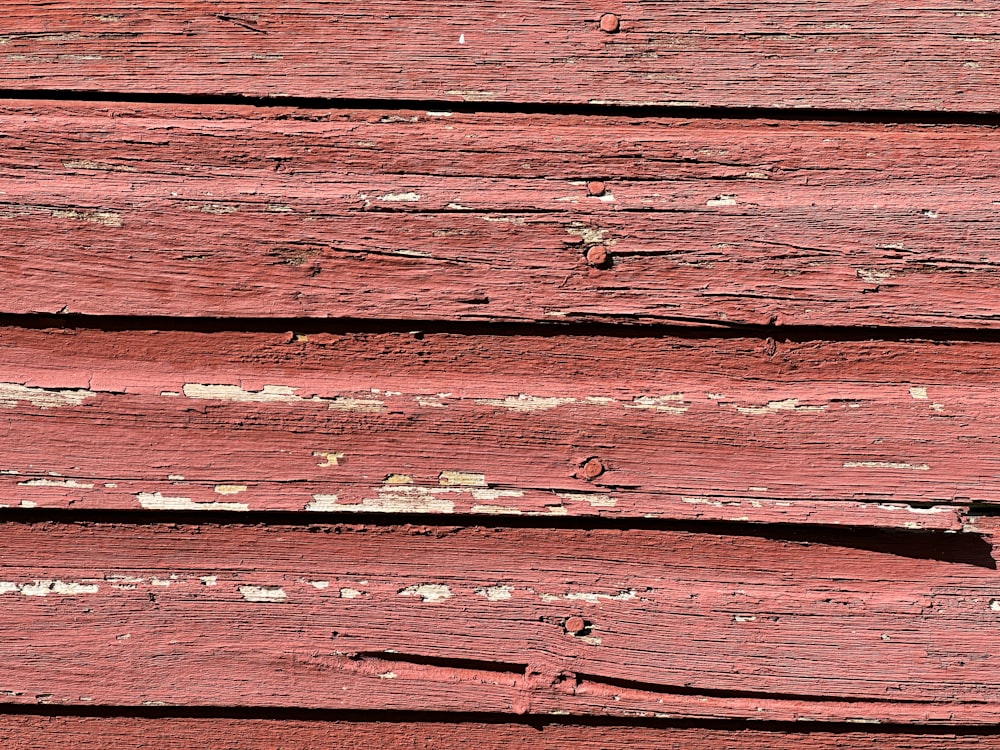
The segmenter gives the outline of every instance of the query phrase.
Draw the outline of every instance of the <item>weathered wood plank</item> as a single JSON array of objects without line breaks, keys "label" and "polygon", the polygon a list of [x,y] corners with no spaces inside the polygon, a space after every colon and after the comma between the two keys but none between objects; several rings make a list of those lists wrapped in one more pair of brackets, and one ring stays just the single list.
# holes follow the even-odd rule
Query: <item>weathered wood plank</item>
[{"label": "weathered wood plank", "polygon": [[969,503],[996,503],[1000,495],[997,446],[1000,423],[993,380],[998,344],[973,342],[780,342],[733,338],[699,339],[377,333],[343,334],[208,333],[5,328],[0,337],[0,505],[25,507],[184,510],[378,512],[578,515],[826,523],[962,530]]},{"label": "weathered wood plank", "polygon": [[7,716],[0,716],[0,739],[8,750],[60,750],[68,746],[77,750],[104,750],[108,747],[140,747],[146,750],[189,750],[194,747],[210,750],[258,750],[265,748],[300,750],[343,746],[376,747],[388,750],[455,750],[471,748],[502,750],[512,747],[529,747],[550,750],[605,750],[611,747],[639,747],[660,750],[768,750],[778,747],[802,750],[833,748],[840,750],[927,750],[943,748],[972,748],[990,750],[1000,747],[1000,738],[994,735],[967,732],[942,734],[907,731],[874,734],[857,731],[763,731],[751,729],[661,728],[638,726],[586,726],[567,724],[536,724],[423,721],[321,721],[194,718],[98,718],[67,716]]},{"label": "weathered wood plank", "polygon": [[300,0],[252,4],[237,0],[207,4],[192,0],[140,7],[128,0],[59,0],[44,3],[7,3],[0,88],[45,89],[435,100],[564,103],[621,103],[737,107],[822,107],[857,110],[892,109],[996,111],[995,76],[1000,57],[1000,16],[996,2],[946,6],[927,0],[906,3],[845,0],[819,7],[807,1],[758,4],[729,0],[709,6],[688,0],[666,4],[643,0],[565,0],[544,4],[490,0],[464,3],[374,1],[362,5],[335,0]]},{"label": "weathered wood plank", "polygon": [[477,711],[771,719],[979,724],[1000,720],[1000,657],[995,653],[999,574],[981,567],[824,544],[801,544],[754,537],[675,532],[430,528],[25,524],[0,525],[5,553],[0,569],[1,699],[13,703],[222,706],[290,706],[316,708]]},{"label": "weathered wood plank", "polygon": [[740,323],[996,327],[999,320],[1000,158],[992,128],[621,119],[509,115],[437,115],[420,112],[331,112],[205,107],[10,103],[0,110],[0,175],[5,187],[0,199],[0,311],[137,315],[320,317],[546,321],[584,319]]}]

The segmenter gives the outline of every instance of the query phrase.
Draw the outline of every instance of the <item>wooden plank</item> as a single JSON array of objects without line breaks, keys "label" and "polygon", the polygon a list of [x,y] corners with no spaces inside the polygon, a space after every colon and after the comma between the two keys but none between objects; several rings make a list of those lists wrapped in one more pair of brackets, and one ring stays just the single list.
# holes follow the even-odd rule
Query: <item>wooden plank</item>
[{"label": "wooden plank", "polygon": [[551,3],[483,1],[460,3],[371,1],[363,5],[334,0],[295,0],[262,4],[231,0],[207,4],[193,0],[141,6],[127,0],[56,0],[43,4],[12,2],[5,8],[4,59],[0,86],[11,89],[214,94],[499,102],[612,103],[731,107],[821,107],[852,110],[891,109],[996,111],[995,74],[1000,58],[1000,16],[996,2],[946,6],[927,0],[876,3],[845,0],[820,8],[804,0],[760,5],[731,0],[709,6],[689,0],[667,4],[641,0],[561,0]]},{"label": "wooden plank", "polygon": [[1000,161],[992,128],[598,118],[411,112],[333,112],[205,107],[53,103],[8,103],[0,113],[2,195],[0,199],[0,311],[14,313],[67,311],[85,314],[551,321],[585,320],[969,327],[996,327],[1000,318],[998,177]]},{"label": "wooden plank", "polygon": [[35,508],[581,515],[863,525],[957,531],[966,527],[966,506],[1000,499],[997,447],[1000,422],[994,390],[997,343],[766,341],[742,338],[621,338],[613,336],[476,336],[436,333],[259,333],[5,328],[0,337],[0,505]]},{"label": "wooden plank", "polygon": [[750,729],[664,728],[637,726],[586,726],[567,724],[535,724],[422,721],[319,721],[195,718],[160,719],[123,717],[96,718],[69,716],[6,716],[0,716],[0,737],[8,750],[53,750],[70,747],[80,750],[103,750],[108,747],[141,747],[148,750],[188,750],[193,746],[209,750],[259,750],[266,747],[287,750],[313,750],[320,747],[360,746],[398,750],[418,748],[504,750],[512,746],[562,750],[568,746],[580,750],[604,750],[610,747],[640,747],[661,750],[714,750],[725,749],[768,750],[778,747],[802,750],[833,748],[840,750],[927,750],[943,748],[972,748],[990,750],[1000,747],[1000,737],[971,732],[938,734],[904,731],[875,733],[856,731],[765,731]]},{"label": "wooden plank", "polygon": [[5,552],[0,573],[1,701],[22,704],[289,706],[304,708],[491,712],[912,723],[995,724],[1000,718],[1000,682],[994,634],[998,616],[998,572],[981,567],[820,543],[801,544],[756,537],[661,531],[437,528],[30,524],[0,526]]}]

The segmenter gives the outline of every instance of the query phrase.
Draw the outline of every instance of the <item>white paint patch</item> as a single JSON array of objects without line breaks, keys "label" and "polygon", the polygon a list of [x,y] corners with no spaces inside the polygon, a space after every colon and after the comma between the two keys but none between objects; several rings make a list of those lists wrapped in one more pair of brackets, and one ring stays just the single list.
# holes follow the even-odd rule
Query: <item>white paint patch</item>
[{"label": "white paint patch", "polygon": [[381,411],[385,404],[379,399],[344,397],[323,398],[314,396],[306,398],[296,395],[296,388],[277,385],[264,385],[260,391],[247,391],[238,386],[228,385],[209,385],[192,383],[184,385],[182,391],[187,398],[225,401],[243,403],[297,403],[304,402],[327,403],[330,409],[369,412]]},{"label": "white paint patch", "polygon": [[909,393],[912,398],[916,400],[926,400],[928,396],[926,387],[909,387]]},{"label": "white paint patch", "polygon": [[454,502],[438,496],[442,494],[463,492],[459,489],[403,485],[383,485],[375,489],[378,495],[374,498],[365,498],[359,503],[339,504],[337,495],[313,495],[313,501],[306,506],[306,510],[331,512],[336,511],[361,512],[406,512],[451,513],[454,509]]},{"label": "white paint patch", "polygon": [[309,585],[318,590],[322,590],[328,588],[330,584],[328,581],[323,581],[317,580],[315,581],[308,581]]},{"label": "white paint patch", "polygon": [[210,502],[195,502],[191,498],[163,496],[159,491],[155,493],[138,493],[136,497],[142,508],[150,510],[191,510],[214,511],[249,511],[248,505],[244,503]]},{"label": "white paint patch", "polygon": [[751,415],[758,415],[781,412],[820,412],[826,410],[826,405],[807,406],[799,405],[799,400],[795,398],[783,399],[785,400],[769,401],[765,406],[756,406],[744,407],[736,406],[737,411],[742,414]]},{"label": "white paint patch", "polygon": [[26,482],[18,482],[17,487],[68,487],[75,489],[88,490],[95,486],[89,482],[78,482],[73,479],[30,479]]},{"label": "white paint patch", "polygon": [[246,491],[248,486],[244,485],[221,484],[215,486],[214,491],[218,494],[225,495],[238,494]]},{"label": "white paint patch", "polygon": [[508,396],[503,399],[475,399],[476,404],[498,407],[521,413],[540,411],[551,409],[575,402],[575,398],[541,397],[522,394],[515,396]]},{"label": "white paint patch", "polygon": [[99,224],[107,226],[120,227],[124,224],[121,215],[115,212],[101,211],[79,210],[71,209],[69,210],[52,210],[51,215],[56,218],[65,218],[85,221]]},{"label": "white paint patch", "polygon": [[581,222],[576,221],[571,223],[566,230],[568,234],[579,237],[586,245],[602,244],[608,247],[612,247],[617,243],[614,239],[607,237],[604,229],[586,226]]},{"label": "white paint patch", "polygon": [[843,468],[881,468],[907,470],[925,471],[930,469],[929,464],[914,464],[902,462],[864,461],[857,462],[853,461],[843,463]]},{"label": "white paint patch", "polygon": [[592,507],[614,507],[617,503],[617,499],[605,494],[575,493],[556,493],[557,497],[572,502],[586,502]]},{"label": "white paint patch", "polygon": [[344,587],[339,590],[339,594],[340,598],[348,599],[352,599],[357,598],[363,596],[363,592],[359,590],[352,588],[348,587]]},{"label": "white paint patch", "polygon": [[460,96],[464,102],[488,102],[496,99],[496,93],[491,91],[471,90],[449,90],[445,93],[451,96]]},{"label": "white paint patch", "polygon": [[0,408],[13,408],[20,402],[26,401],[35,406],[43,409],[78,406],[88,399],[97,396],[95,392],[84,389],[49,389],[30,387],[14,383],[0,383]]},{"label": "white paint patch", "polygon": [[0,581],[0,595],[8,593],[12,593],[17,592],[19,588],[18,584],[12,582],[4,581]]},{"label": "white paint patch", "polygon": [[904,504],[880,504],[876,507],[886,510],[905,510],[911,513],[918,514],[935,514],[951,512],[954,509],[946,506],[936,506],[925,508],[916,507]]},{"label": "white paint patch", "polygon": [[46,596],[50,594],[69,596],[98,593],[98,584],[82,584],[74,582],[65,582],[57,580],[39,580],[29,584],[22,584],[17,587],[21,594],[25,596]]},{"label": "white paint patch", "polygon": [[573,592],[560,596],[548,594],[539,594],[540,599],[545,602],[551,602],[563,600],[570,601],[584,601],[588,603],[595,604],[601,601],[628,601],[636,598],[636,591],[630,590],[622,591],[617,594],[604,594],[588,592]]},{"label": "white paint patch", "polygon": [[445,404],[441,401],[439,397],[429,396],[418,396],[414,399],[421,407],[430,408],[445,408]]},{"label": "white paint patch", "polygon": [[992,599],[990,603],[990,609],[993,611],[1000,612],[1000,599]]},{"label": "white paint patch", "polygon": [[478,502],[492,502],[505,497],[512,497],[516,498],[523,497],[524,493],[522,490],[486,489],[477,488],[468,490],[473,499]]},{"label": "white paint patch", "polygon": [[344,458],[345,454],[342,452],[313,452],[313,456],[323,459],[317,466],[325,468],[325,467],[338,466],[340,459]]},{"label": "white paint patch", "polygon": [[894,274],[890,271],[871,268],[859,268],[856,272],[857,277],[867,283],[875,284],[879,284],[889,279],[893,278]]},{"label": "white paint patch", "polygon": [[414,202],[419,201],[421,197],[419,194],[412,192],[406,192],[402,193],[388,193],[377,198],[380,200],[390,202]]},{"label": "white paint patch", "polygon": [[30,501],[25,500],[20,502],[19,506],[22,508],[33,508],[37,507],[37,503]]},{"label": "white paint patch", "polygon": [[282,588],[278,587],[258,586],[245,585],[239,586],[239,590],[244,599],[251,602],[278,602],[283,601],[287,598],[285,593]]},{"label": "white paint patch", "polygon": [[756,621],[757,618],[755,616],[745,615],[734,615],[733,621],[737,623],[752,622]]},{"label": "white paint patch", "polygon": [[479,588],[475,590],[476,594],[481,596],[492,602],[507,600],[512,598],[513,587],[503,585],[501,586]]},{"label": "white paint patch", "polygon": [[487,487],[487,485],[484,474],[456,471],[442,471],[438,477],[440,485],[448,487],[456,486],[461,487]]},{"label": "white paint patch", "polygon": [[710,207],[723,206],[732,206],[737,205],[736,195],[724,194],[708,200],[705,205]]},{"label": "white paint patch", "polygon": [[214,575],[207,575],[205,576],[201,576],[200,579],[201,584],[207,586],[217,586],[218,577]]},{"label": "white paint patch", "polygon": [[389,474],[383,481],[383,483],[389,485],[409,485],[414,483],[412,476],[401,474]]},{"label": "white paint patch", "polygon": [[176,474],[172,474],[168,475],[167,479],[173,481],[182,481],[186,478],[182,475]]},{"label": "white paint patch", "polygon": [[381,679],[394,679],[398,676],[394,672],[388,671],[388,672],[383,673],[376,675]]},{"label": "white paint patch", "polygon": [[682,414],[688,410],[688,406],[682,404],[684,396],[681,392],[658,396],[638,396],[633,398],[632,403],[628,404],[624,404],[625,408],[643,409],[676,414]]},{"label": "white paint patch", "polygon": [[465,44],[465,36],[464,34],[460,34],[459,41],[460,46]]},{"label": "white paint patch", "polygon": [[154,576],[150,580],[151,585],[159,587],[168,587],[172,584],[170,579],[162,579]]},{"label": "white paint patch", "polygon": [[408,597],[419,596],[423,602],[438,602],[451,598],[452,594],[448,586],[441,584],[421,584],[410,586],[397,592],[399,595]]}]

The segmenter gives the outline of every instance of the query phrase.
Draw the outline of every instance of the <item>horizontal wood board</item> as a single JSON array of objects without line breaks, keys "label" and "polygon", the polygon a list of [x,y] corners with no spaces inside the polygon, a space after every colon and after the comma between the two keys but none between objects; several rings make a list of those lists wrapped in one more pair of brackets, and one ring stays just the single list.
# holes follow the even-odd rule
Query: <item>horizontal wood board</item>
[{"label": "horizontal wood board", "polygon": [[291,511],[573,516],[838,524],[960,531],[974,526],[967,509],[1000,500],[993,365],[999,345],[979,342],[765,341],[749,338],[623,338],[605,335],[502,336],[437,333],[262,333],[6,328],[0,336],[0,504],[8,507],[185,511]]},{"label": "horizontal wood board", "polygon": [[464,3],[376,0],[362,4],[331,0],[296,0],[280,3],[191,1],[138,5],[127,0],[58,0],[42,4],[14,3],[6,7],[0,87],[25,91],[123,92],[533,103],[674,105],[704,107],[817,107],[850,110],[996,111],[995,79],[1000,58],[1000,9],[994,1],[944,5],[927,0],[876,3],[846,0],[820,5],[802,0],[761,5],[729,0],[708,6],[687,0],[681,2],[560,0],[545,4],[491,0]]},{"label": "horizontal wood board", "polygon": [[441,113],[421,111],[311,111],[241,107],[8,102],[0,111],[0,210],[1,312],[238,317],[333,317],[455,320],[673,322],[701,325],[768,324],[995,327],[1000,316],[997,243],[1000,236],[1000,161],[993,127],[919,126]]},{"label": "horizontal wood board", "polygon": [[301,708],[484,712],[741,719],[987,724],[1000,720],[1000,689],[994,644],[1000,606],[997,571],[966,562],[917,559],[892,552],[749,536],[664,531],[415,527],[11,524],[0,526],[6,552],[0,571],[0,626],[7,635],[0,645],[0,698],[11,703],[142,706],[296,706]]}]

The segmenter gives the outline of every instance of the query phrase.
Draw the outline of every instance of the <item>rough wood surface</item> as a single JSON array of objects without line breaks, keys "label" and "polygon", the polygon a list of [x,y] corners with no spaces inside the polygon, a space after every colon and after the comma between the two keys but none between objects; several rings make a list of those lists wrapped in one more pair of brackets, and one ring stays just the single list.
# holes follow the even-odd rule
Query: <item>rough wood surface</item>
[{"label": "rough wood surface", "polygon": [[988,724],[1000,721],[1000,660],[994,647],[999,608],[997,571],[964,562],[923,559],[871,549],[747,536],[663,531],[444,528],[26,524],[0,526],[5,552],[0,572],[1,700],[24,704],[287,706],[309,708],[479,711],[750,719]]},{"label": "rough wood surface", "polygon": [[995,327],[999,319],[1000,157],[992,128],[594,118],[564,116],[272,110],[215,107],[106,105],[10,102],[0,110],[0,264],[0,311],[134,315],[566,321],[581,319],[671,321],[699,324],[747,323]]},{"label": "rough wood surface", "polygon": [[945,5],[928,0],[878,2],[844,0],[820,6],[805,0],[765,4],[728,0],[710,5],[692,1],[660,3],[649,0],[560,0],[550,3],[490,0],[465,3],[319,0],[252,3],[236,0],[207,3],[195,0],[139,5],[129,0],[57,0],[6,4],[0,88],[120,91],[499,102],[660,104],[693,106],[996,111],[995,78],[1000,56],[1000,16],[996,2]]},{"label": "rough wood surface", "polygon": [[962,530],[966,505],[996,502],[1000,494],[996,453],[1000,422],[993,383],[996,343],[769,341],[739,338],[621,338],[610,336],[474,336],[439,333],[217,333],[6,328],[0,334],[0,500],[4,506],[185,510],[375,512],[574,515],[822,523]]},{"label": "rough wood surface", "polygon": [[75,750],[105,750],[109,747],[142,748],[146,750],[189,750],[194,747],[210,750],[308,750],[352,746],[393,750],[456,750],[466,748],[501,750],[516,747],[550,750],[605,750],[609,748],[638,747],[660,750],[772,750],[778,747],[794,750],[820,750],[827,747],[842,750],[927,750],[947,748],[974,748],[981,750],[1000,748],[1000,737],[976,733],[919,734],[908,731],[875,734],[858,731],[804,730],[800,732],[778,731],[568,725],[429,721],[425,722],[256,720],[116,717],[112,718],[0,716],[0,739],[8,750],[49,750],[69,747]]}]

